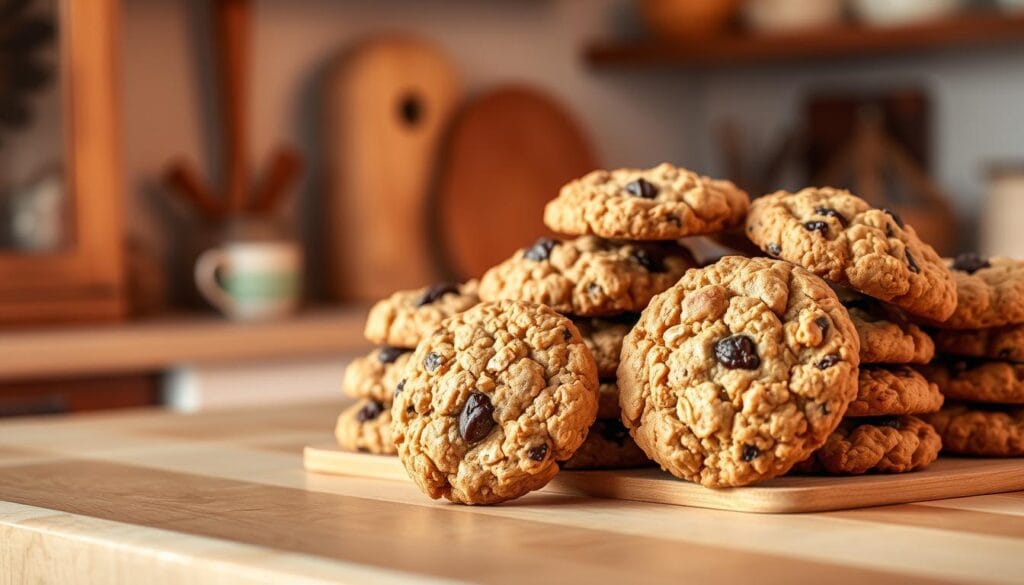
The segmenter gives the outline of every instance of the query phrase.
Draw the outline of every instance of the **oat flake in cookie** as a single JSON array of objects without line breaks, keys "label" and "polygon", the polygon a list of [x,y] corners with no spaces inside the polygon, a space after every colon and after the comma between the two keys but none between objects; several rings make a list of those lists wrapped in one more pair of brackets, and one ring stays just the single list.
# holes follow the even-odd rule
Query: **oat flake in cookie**
[{"label": "oat flake in cookie", "polygon": [[826,282],[798,266],[772,259],[729,256],[708,267],[689,271],[676,285],[654,298],[626,339],[617,376],[624,421],[641,449],[672,474],[711,487],[746,485],[782,474],[819,447],[836,427],[857,391],[859,340],[848,314]]},{"label": "oat flake in cookie", "polygon": [[598,386],[596,365],[573,322],[547,307],[524,302],[483,303],[450,319],[419,344],[405,371],[403,389],[396,395],[392,409],[394,438],[401,460],[411,478],[428,496],[469,504],[493,504],[518,497],[545,485],[559,471],[558,462],[569,459],[580,446],[597,414]]},{"label": "oat flake in cookie", "polygon": [[749,204],[748,195],[729,181],[710,179],[688,170],[665,163],[645,170],[638,169],[598,170],[565,185],[557,198],[547,204],[544,215],[545,225],[557,232],[572,235],[594,234],[602,237],[635,240],[668,240],[720,231],[741,224]]},{"label": "oat flake in cookie", "polygon": [[441,283],[419,289],[396,292],[389,297],[376,303],[370,310],[364,332],[365,337],[372,343],[397,347],[414,348],[425,334],[430,333],[445,319],[478,303],[476,280],[463,284]]},{"label": "oat flake in cookie", "polygon": [[797,193],[779,192],[756,199],[752,204],[747,220],[747,234],[759,247],[771,256],[795,263],[822,277],[854,289],[872,297],[895,304],[908,313],[940,322],[952,314],[957,305],[957,296],[951,272],[932,248],[918,238],[914,229],[893,212],[872,207],[865,201],[844,190],[829,188],[807,188]]},{"label": "oat flake in cookie", "polygon": [[688,250],[674,243],[642,243],[605,240],[590,235],[564,241],[542,238],[529,247],[519,250],[508,260],[490,269],[481,279],[480,298],[487,301],[520,300],[547,305],[562,313],[580,316],[616,315],[625,312],[638,312],[646,307],[652,296],[674,284],[685,271],[697,265]]}]

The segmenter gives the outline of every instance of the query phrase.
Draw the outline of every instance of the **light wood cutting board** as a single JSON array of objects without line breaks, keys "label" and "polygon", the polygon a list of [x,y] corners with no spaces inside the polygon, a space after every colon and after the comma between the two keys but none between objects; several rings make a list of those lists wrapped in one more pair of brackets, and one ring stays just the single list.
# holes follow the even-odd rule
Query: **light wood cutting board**
[{"label": "light wood cutting board", "polygon": [[445,145],[437,195],[435,233],[442,261],[450,274],[459,278],[480,276],[485,270],[508,257],[517,249],[531,244],[538,236],[549,233],[542,221],[544,205],[557,194],[563,184],[592,170],[598,165],[587,138],[565,107],[541,91],[520,85],[510,85],[493,89],[471,101],[457,113]]},{"label": "light wood cutting board", "polygon": [[[605,471],[562,471],[542,491],[556,493],[758,513],[799,513],[849,509],[1006,492],[1024,489],[1024,459],[974,459],[943,456],[927,469],[904,474],[884,474],[844,477],[786,476],[751,487],[711,489],[677,479],[657,468]],[[408,477],[398,458],[341,451],[332,447],[305,447],[304,462],[308,471],[340,475],[407,481]]]},{"label": "light wood cutting board", "polygon": [[440,141],[460,98],[460,81],[453,65],[440,50],[423,40],[401,37],[383,37],[364,42],[344,55],[326,77],[324,102],[327,233],[330,261],[329,285],[332,296],[339,300],[376,300],[398,289],[427,285],[437,279],[436,261],[429,247],[428,198],[434,177]]}]

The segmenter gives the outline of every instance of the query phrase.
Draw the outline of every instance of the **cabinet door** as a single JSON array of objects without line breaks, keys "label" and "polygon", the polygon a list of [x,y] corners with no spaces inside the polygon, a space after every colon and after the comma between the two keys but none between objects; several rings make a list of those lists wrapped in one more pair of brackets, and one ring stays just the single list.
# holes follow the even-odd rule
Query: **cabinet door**
[{"label": "cabinet door", "polygon": [[120,198],[119,156],[115,88],[118,45],[117,0],[33,0],[26,2],[1,0],[0,55],[0,324],[25,322],[117,319],[124,314],[124,285]]}]

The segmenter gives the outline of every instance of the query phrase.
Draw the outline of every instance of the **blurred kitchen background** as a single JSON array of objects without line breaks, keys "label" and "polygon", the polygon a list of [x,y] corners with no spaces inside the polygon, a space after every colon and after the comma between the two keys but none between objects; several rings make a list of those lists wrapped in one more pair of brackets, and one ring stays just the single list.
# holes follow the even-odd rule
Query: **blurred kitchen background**
[{"label": "blurred kitchen background", "polygon": [[336,399],[346,357],[366,349],[360,333],[367,304],[395,289],[474,276],[543,232],[539,212],[560,184],[595,167],[652,166],[665,160],[738,183],[755,195],[810,184],[845,185],[880,206],[894,208],[943,254],[969,250],[1024,256],[1024,28],[1024,1],[1002,0],[0,0],[0,416],[163,404],[185,410],[297,400]]}]

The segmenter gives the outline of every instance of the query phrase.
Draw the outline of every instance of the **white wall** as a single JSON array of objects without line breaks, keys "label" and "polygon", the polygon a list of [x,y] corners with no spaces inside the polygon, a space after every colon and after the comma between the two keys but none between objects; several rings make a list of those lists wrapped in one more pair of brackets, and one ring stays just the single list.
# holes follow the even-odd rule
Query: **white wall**
[{"label": "white wall", "polygon": [[[692,91],[685,77],[642,73],[594,73],[581,59],[582,46],[591,38],[615,36],[623,25],[623,0],[530,0],[508,1],[434,0],[343,1],[339,0],[262,0],[256,2],[250,121],[254,165],[259,166],[279,142],[295,143],[309,156],[315,155],[315,129],[319,119],[316,98],[321,70],[340,51],[374,32],[407,31],[432,40],[445,49],[463,74],[469,93],[507,82],[526,81],[550,92],[567,104],[588,132],[602,160],[611,165],[645,165],[663,160],[686,161],[692,159],[687,125],[692,119]],[[182,154],[198,161],[205,175],[218,146],[206,128],[213,120],[201,105],[211,96],[206,70],[198,64],[205,48],[204,0],[123,0],[123,95],[126,187],[130,195],[131,228],[162,249],[170,250],[164,241],[185,236],[160,225],[156,218],[165,213],[167,194],[155,184],[168,160]],[[307,182],[300,191],[305,206],[317,206],[315,183]],[[316,176],[316,160],[311,160],[310,176]]]},{"label": "white wall", "polygon": [[[878,61],[700,73],[677,70],[593,71],[582,61],[581,51],[588,39],[613,37],[632,26],[629,0],[528,0],[506,1],[442,0],[257,0],[254,28],[251,117],[254,164],[260,165],[278,142],[292,142],[313,158],[319,113],[315,102],[321,71],[331,58],[363,37],[378,31],[408,31],[432,40],[446,49],[464,75],[470,93],[501,82],[528,81],[557,95],[577,114],[607,165],[648,165],[667,159],[713,174],[722,171],[711,129],[725,115],[744,121],[750,149],[765,149],[772,131],[790,124],[805,89],[823,86],[905,85],[918,81],[932,90],[935,119],[934,167],[940,181],[955,197],[959,209],[972,215],[985,189],[981,169],[986,160],[1024,156],[1024,117],[1019,111],[1024,99],[1024,51],[1017,49],[953,52]],[[167,251],[166,240],[184,238],[180,223],[166,228],[167,195],[155,184],[165,164],[176,155],[189,155],[207,173],[216,154],[216,135],[206,135],[216,116],[202,107],[210,98],[208,60],[204,0],[124,0],[123,95],[126,185],[130,195],[131,229]],[[318,207],[316,183],[307,181],[300,191],[303,208]],[[309,176],[316,176],[316,161],[312,158]]]}]

